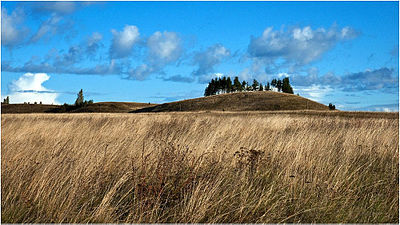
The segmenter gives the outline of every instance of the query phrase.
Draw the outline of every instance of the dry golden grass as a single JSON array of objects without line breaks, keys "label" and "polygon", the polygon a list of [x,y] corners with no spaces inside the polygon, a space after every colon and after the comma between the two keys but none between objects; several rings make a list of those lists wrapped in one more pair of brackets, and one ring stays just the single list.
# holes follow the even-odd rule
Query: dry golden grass
[{"label": "dry golden grass", "polygon": [[2,115],[1,205],[3,222],[74,222],[85,223],[89,222],[128,223],[151,222],[270,223],[289,222],[398,223],[399,184],[398,118],[369,118],[321,116],[303,114],[223,113],[162,113],[158,114],[12,114]]}]

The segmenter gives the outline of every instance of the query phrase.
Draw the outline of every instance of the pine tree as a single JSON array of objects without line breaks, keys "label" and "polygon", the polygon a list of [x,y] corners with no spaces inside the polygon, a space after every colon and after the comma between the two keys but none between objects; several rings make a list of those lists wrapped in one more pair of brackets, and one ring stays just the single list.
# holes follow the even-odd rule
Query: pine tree
[{"label": "pine tree", "polygon": [[242,86],[237,76],[234,78],[233,87],[233,91],[237,91],[241,92],[242,90]]},{"label": "pine tree", "polygon": [[268,81],[265,89],[267,90],[265,91],[270,91],[271,90],[270,85],[270,83]]},{"label": "pine tree", "polygon": [[77,93],[77,98],[75,102],[75,106],[82,106],[84,103],[83,91],[82,88],[78,94]]},{"label": "pine tree", "polygon": [[4,104],[9,104],[9,96],[7,96],[3,101]]},{"label": "pine tree", "polygon": [[276,87],[277,87],[277,80],[275,79],[274,78],[271,82],[271,86]]},{"label": "pine tree", "polygon": [[253,80],[252,89],[253,91],[257,91],[258,90],[259,82],[255,79]]},{"label": "pine tree", "polygon": [[287,77],[283,79],[282,86],[282,92],[287,93],[293,94],[294,93],[289,81],[289,78]]},{"label": "pine tree", "polygon": [[259,91],[263,91],[263,86],[261,82],[259,85]]},{"label": "pine tree", "polygon": [[233,87],[232,82],[230,77],[228,77],[226,81],[227,83],[227,93],[231,93],[233,91]]},{"label": "pine tree", "polygon": [[246,86],[247,82],[245,81],[243,81],[241,85],[242,87],[242,91],[246,91],[247,89],[247,84]]},{"label": "pine tree", "polygon": [[277,82],[276,86],[278,90],[278,92],[281,92],[282,88],[282,81],[279,79]]}]

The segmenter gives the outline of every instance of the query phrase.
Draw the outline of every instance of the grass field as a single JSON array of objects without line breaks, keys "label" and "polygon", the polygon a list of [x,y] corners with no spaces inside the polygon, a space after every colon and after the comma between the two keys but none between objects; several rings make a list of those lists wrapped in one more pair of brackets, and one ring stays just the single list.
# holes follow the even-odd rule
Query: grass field
[{"label": "grass field", "polygon": [[349,113],[347,117],[345,112],[310,112],[282,113],[189,112],[183,113],[131,114],[2,114],[1,153],[1,189],[2,222],[9,223],[29,222],[42,223],[63,222],[144,223],[160,222],[261,223],[288,223],[292,222],[313,223],[399,223],[399,136],[398,113]]}]

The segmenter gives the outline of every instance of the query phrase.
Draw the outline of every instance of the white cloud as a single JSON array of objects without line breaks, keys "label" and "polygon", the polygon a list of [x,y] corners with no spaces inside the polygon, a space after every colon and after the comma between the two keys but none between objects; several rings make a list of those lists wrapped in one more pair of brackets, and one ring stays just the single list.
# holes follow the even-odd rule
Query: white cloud
[{"label": "white cloud", "polygon": [[326,30],[323,28],[319,28],[314,30],[309,26],[302,28],[297,27],[292,29],[276,31],[271,27],[266,28],[261,36],[256,38],[252,38],[248,47],[248,51],[251,57],[261,59],[267,62],[266,63],[270,64],[280,59],[293,64],[302,65],[307,64],[321,57],[323,53],[334,47],[338,43],[342,41],[351,39],[357,36],[357,32],[353,29],[349,27],[345,27],[339,30],[335,24],[330,29]]},{"label": "white cloud", "polygon": [[138,28],[135,26],[130,25],[126,25],[123,30],[119,32],[113,29],[111,31],[113,35],[113,37],[112,44],[110,48],[110,54],[112,58],[123,58],[130,55],[133,47],[134,45],[139,39],[140,34]]},{"label": "white cloud", "polygon": [[150,57],[150,61],[157,61],[155,62],[161,61],[164,63],[175,61],[178,59],[181,53],[181,41],[177,34],[173,32],[169,32],[165,31],[162,33],[158,31],[153,34],[153,35],[149,37],[147,41],[147,45],[149,49]]},{"label": "white cloud", "polygon": [[21,43],[21,42],[28,32],[28,30],[24,28],[18,28],[23,19],[24,16],[22,10],[18,8],[15,10],[10,14],[9,15],[7,11],[4,7],[1,10],[1,39],[2,45],[7,46],[12,46]]},{"label": "white cloud", "polygon": [[332,88],[328,86],[324,86],[318,85],[313,84],[312,86],[303,88],[293,88],[295,92],[297,92],[302,96],[304,96],[312,100],[317,101],[319,102],[323,100],[324,96],[333,91],[333,89]]},{"label": "white cloud", "polygon": [[44,73],[26,73],[21,76],[18,80],[12,81],[9,87],[12,92],[8,95],[10,98],[10,103],[37,102],[41,102],[44,104],[60,104],[56,100],[58,94],[53,91],[46,88],[41,84],[50,79],[50,76]]},{"label": "white cloud", "polygon": [[206,50],[202,52],[199,52],[194,56],[193,63],[198,65],[198,69],[194,71],[193,72],[194,75],[199,76],[203,76],[208,74],[214,71],[214,66],[220,64],[223,60],[231,55],[230,51],[221,44],[216,44],[212,46],[211,46]]},{"label": "white cloud", "polygon": [[147,43],[148,53],[147,58],[144,63],[129,71],[128,74],[130,79],[143,80],[150,75],[155,73],[164,74],[163,69],[166,65],[171,64],[175,62],[180,58],[182,51],[181,40],[178,35],[174,32],[170,32],[166,31],[162,32],[157,31],[147,39]]},{"label": "white cloud", "polygon": [[97,51],[100,47],[101,45],[101,41],[103,37],[102,34],[98,33],[99,32],[94,32],[88,39],[87,41],[86,52],[88,55],[93,56]]}]

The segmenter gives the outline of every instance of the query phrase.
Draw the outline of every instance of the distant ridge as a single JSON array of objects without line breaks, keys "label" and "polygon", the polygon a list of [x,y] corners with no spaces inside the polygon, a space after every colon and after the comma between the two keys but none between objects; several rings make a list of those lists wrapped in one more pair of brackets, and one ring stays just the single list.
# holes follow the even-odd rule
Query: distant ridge
[{"label": "distant ridge", "polygon": [[[128,102],[97,102],[84,107],[69,110],[65,113],[80,113],[85,112],[92,113],[90,112],[99,113],[126,113],[142,108],[151,106],[155,106],[155,104],[144,103]],[[60,113],[65,112],[62,105],[57,105],[35,104],[1,104],[1,113]]]},{"label": "distant ridge", "polygon": [[168,103],[158,105],[139,109],[131,111],[135,113],[146,112],[160,112],[183,111],[229,111],[266,111],[289,110],[329,110],[328,106],[319,103],[293,94],[282,93],[270,91],[256,91],[254,92],[243,92],[223,94],[204,97]]}]

